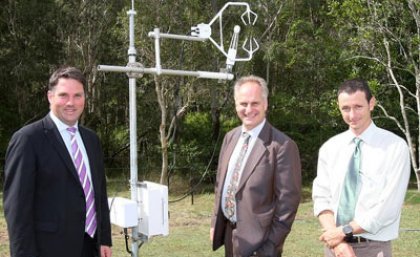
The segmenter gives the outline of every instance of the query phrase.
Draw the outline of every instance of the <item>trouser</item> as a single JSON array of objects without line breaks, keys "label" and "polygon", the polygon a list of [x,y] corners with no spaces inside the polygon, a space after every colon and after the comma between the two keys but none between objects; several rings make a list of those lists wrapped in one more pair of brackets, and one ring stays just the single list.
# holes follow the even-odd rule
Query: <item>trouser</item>
[{"label": "trouser", "polygon": [[[234,257],[233,251],[232,234],[235,229],[236,229],[236,225],[232,224],[231,222],[227,221],[226,226],[224,238],[225,253],[225,257]],[[258,257],[260,256],[255,253],[252,255],[248,257]],[[277,253],[276,257],[281,257],[281,253]]]},{"label": "trouser", "polygon": [[229,222],[227,222],[226,225],[225,233],[224,238],[225,253],[225,257],[233,257],[233,252],[232,233],[235,228],[236,230],[236,226]]},{"label": "trouser", "polygon": [[98,251],[96,247],[95,239],[91,238],[88,234],[84,233],[84,239],[83,244],[82,253],[81,257],[97,257],[98,255]]},{"label": "trouser", "polygon": [[[392,257],[392,250],[391,241],[377,241],[369,240],[365,242],[348,243],[352,246],[352,247],[357,257]],[[324,249],[324,256],[327,257],[335,257],[335,254],[330,248],[326,247]]]}]

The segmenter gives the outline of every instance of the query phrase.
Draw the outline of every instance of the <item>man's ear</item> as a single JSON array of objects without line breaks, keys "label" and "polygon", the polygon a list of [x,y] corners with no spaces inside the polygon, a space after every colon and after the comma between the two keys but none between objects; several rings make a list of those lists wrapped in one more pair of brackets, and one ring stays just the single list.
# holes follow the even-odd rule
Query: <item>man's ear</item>
[{"label": "man's ear", "polygon": [[373,110],[376,104],[376,99],[373,95],[369,102],[369,107],[370,111],[374,111]]},{"label": "man's ear", "polygon": [[53,96],[53,92],[50,90],[48,90],[47,93],[48,102],[51,104],[51,101],[53,100],[51,100]]}]

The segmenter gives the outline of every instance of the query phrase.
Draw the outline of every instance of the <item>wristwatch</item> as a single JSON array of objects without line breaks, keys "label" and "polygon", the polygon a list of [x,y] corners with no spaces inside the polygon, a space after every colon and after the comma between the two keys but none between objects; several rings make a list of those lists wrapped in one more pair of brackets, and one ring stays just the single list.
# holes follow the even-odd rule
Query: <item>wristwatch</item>
[{"label": "wristwatch", "polygon": [[353,228],[348,224],[344,225],[343,224],[342,230],[345,235],[345,239],[352,238],[353,236]]}]

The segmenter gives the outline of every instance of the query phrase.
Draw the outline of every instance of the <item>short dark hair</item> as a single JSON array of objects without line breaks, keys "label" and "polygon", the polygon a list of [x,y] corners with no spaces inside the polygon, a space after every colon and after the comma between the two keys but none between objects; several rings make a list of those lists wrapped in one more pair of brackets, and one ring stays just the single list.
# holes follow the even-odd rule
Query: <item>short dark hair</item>
[{"label": "short dark hair", "polygon": [[48,88],[49,90],[53,90],[56,85],[57,85],[60,78],[71,79],[77,80],[78,81],[82,84],[84,89],[86,90],[86,79],[84,75],[79,69],[74,67],[67,66],[65,67],[61,67],[54,72],[53,73],[50,78]]},{"label": "short dark hair", "polygon": [[357,78],[358,79],[353,79],[345,81],[341,84],[338,90],[337,97],[342,93],[344,92],[348,94],[352,94],[356,92],[357,91],[361,91],[365,93],[366,98],[369,103],[372,97],[372,94],[367,82],[365,80]]}]

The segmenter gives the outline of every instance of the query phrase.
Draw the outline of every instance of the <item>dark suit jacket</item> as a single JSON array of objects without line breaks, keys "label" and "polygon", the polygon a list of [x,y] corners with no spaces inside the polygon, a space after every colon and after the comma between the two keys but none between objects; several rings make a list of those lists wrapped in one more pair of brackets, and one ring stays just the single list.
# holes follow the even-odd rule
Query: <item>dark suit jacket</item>
[{"label": "dark suit jacket", "polygon": [[[236,195],[237,205],[237,228],[233,234],[232,239],[235,257],[246,257],[257,251],[260,256],[277,256],[281,253],[284,242],[290,230],[295,217],[300,200],[301,188],[301,167],[298,149],[295,142],[266,122],[253,148],[245,165],[238,187]],[[224,236],[226,225],[226,221],[220,205],[224,183],[230,158],[241,133],[241,126],[226,134],[220,153],[215,190],[215,203],[212,224],[214,229],[213,250],[215,250],[224,244]]]},{"label": "dark suit jacket", "polygon": [[[71,157],[58,130],[48,114],[43,119],[22,128],[13,135],[6,154],[4,194],[4,208],[10,240],[11,257],[31,256],[50,257],[75,257],[80,256],[84,239],[85,209],[85,196]],[[111,234],[102,151],[99,140],[94,132],[79,125],[79,131],[83,140],[88,156],[95,195],[95,202],[97,213],[98,228],[96,232],[97,244],[111,246]]]}]

